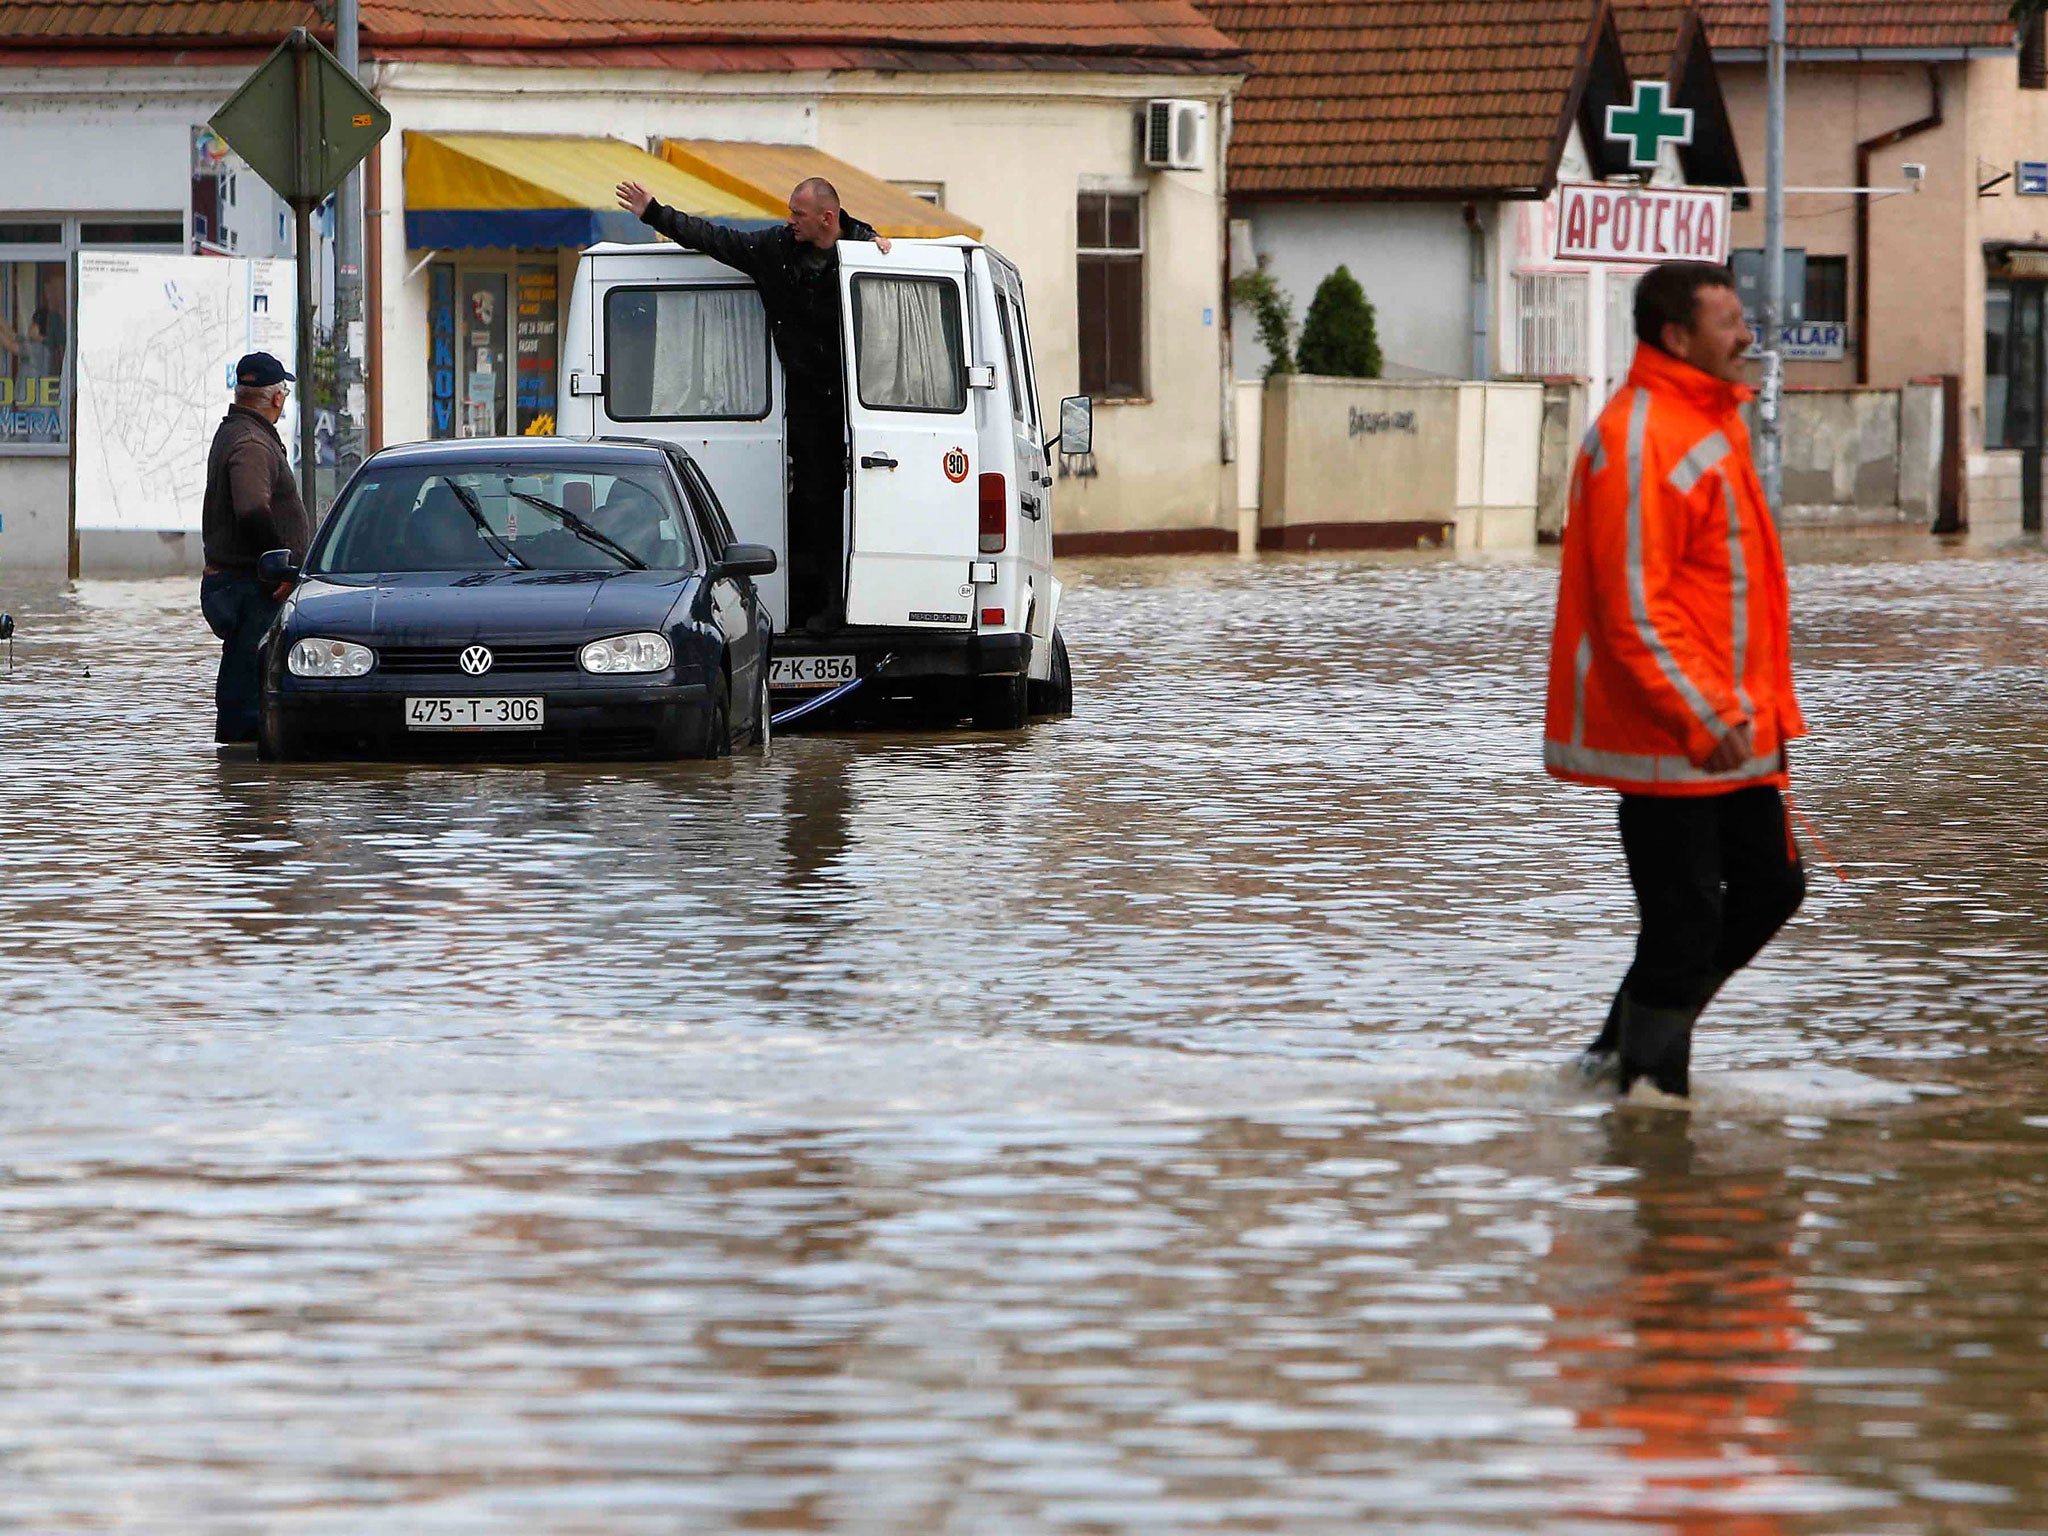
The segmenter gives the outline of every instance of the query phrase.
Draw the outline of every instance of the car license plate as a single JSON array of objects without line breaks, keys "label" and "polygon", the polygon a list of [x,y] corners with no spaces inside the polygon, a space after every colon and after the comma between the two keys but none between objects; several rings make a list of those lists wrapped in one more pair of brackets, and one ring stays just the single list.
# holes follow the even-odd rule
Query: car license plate
[{"label": "car license plate", "polygon": [[406,723],[411,730],[483,731],[492,730],[541,730],[544,718],[543,697],[472,696],[468,697],[410,697],[405,700]]},{"label": "car license plate", "polygon": [[770,682],[772,688],[789,690],[829,688],[853,681],[857,674],[855,658],[849,655],[833,656],[802,656],[776,657],[772,659]]}]

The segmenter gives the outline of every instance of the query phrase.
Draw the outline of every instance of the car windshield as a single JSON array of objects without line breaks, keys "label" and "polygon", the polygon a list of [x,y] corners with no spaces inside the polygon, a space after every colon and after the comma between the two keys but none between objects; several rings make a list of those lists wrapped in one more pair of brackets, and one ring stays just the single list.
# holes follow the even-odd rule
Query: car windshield
[{"label": "car windshield", "polygon": [[686,568],[694,558],[683,511],[663,465],[644,462],[581,462],[562,466],[472,462],[367,468],[332,515],[310,569],[322,575],[519,569],[562,571]]}]

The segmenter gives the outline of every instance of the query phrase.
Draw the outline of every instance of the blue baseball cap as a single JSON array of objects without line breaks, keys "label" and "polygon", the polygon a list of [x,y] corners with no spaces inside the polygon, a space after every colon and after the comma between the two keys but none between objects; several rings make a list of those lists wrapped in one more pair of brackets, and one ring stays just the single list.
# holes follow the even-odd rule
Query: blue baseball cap
[{"label": "blue baseball cap", "polygon": [[238,386],[262,387],[284,382],[295,382],[295,375],[287,371],[276,357],[266,352],[254,352],[243,356],[236,365],[235,375]]}]

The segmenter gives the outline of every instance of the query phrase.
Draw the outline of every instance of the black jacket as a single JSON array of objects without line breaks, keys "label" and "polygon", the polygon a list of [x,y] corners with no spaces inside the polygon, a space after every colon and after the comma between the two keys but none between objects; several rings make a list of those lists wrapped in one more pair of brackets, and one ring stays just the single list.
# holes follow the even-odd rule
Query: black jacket
[{"label": "black jacket", "polygon": [[[840,343],[840,291],[837,254],[799,242],[787,226],[744,233],[657,203],[649,203],[641,221],[686,248],[705,253],[753,279],[759,291],[788,383],[791,411],[826,408],[839,415],[844,393]],[[871,226],[841,211],[842,238],[872,241],[877,233]]]},{"label": "black jacket", "polygon": [[313,530],[283,443],[273,424],[253,410],[233,404],[217,431],[210,450],[202,516],[204,555],[208,567],[252,573],[261,555],[271,549],[288,548],[303,562]]}]

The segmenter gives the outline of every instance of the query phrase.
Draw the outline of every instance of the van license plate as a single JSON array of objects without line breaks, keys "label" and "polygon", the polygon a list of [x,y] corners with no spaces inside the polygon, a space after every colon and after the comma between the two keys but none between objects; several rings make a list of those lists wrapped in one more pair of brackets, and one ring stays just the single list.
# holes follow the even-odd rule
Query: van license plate
[{"label": "van license plate", "polygon": [[471,697],[410,697],[405,700],[406,723],[411,730],[481,731],[490,730],[541,730],[544,718],[544,697],[475,696]]},{"label": "van license plate", "polygon": [[770,684],[773,689],[795,690],[831,688],[853,681],[857,674],[855,657],[843,655],[839,656],[797,656],[772,658]]}]

